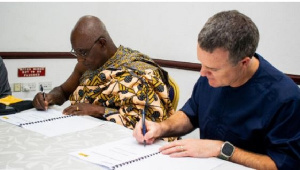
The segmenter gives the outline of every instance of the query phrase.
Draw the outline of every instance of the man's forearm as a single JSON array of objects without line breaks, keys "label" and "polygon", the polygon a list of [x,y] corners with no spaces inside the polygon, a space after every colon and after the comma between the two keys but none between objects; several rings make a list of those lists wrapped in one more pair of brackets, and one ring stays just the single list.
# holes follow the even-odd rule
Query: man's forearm
[{"label": "man's forearm", "polygon": [[273,170],[277,170],[276,164],[275,163],[269,156],[265,155],[258,154],[249,152],[241,149],[240,148],[236,148],[233,155],[230,159],[230,161],[243,165],[249,167],[256,169]]},{"label": "man's forearm", "polygon": [[50,105],[56,104],[58,105],[62,105],[67,99],[68,98],[64,95],[66,95],[63,90],[59,85],[58,87],[56,87],[49,92],[48,95],[51,95],[51,100],[49,102]]},{"label": "man's forearm", "polygon": [[189,119],[185,114],[185,113],[181,111],[177,111],[176,113],[166,120],[160,123],[161,127],[161,137],[179,136],[184,135],[188,133],[194,129]]}]

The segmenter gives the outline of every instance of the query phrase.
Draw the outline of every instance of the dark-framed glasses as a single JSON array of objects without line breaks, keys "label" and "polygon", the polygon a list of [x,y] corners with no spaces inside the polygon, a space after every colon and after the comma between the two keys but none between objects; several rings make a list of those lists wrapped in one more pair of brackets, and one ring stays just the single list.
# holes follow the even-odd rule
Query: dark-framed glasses
[{"label": "dark-framed glasses", "polygon": [[101,39],[103,39],[103,37],[101,36],[96,40],[95,40],[91,48],[87,49],[78,49],[76,52],[75,49],[72,48],[70,52],[73,56],[77,57],[81,56],[82,57],[86,57],[88,56],[90,52],[98,41]]}]

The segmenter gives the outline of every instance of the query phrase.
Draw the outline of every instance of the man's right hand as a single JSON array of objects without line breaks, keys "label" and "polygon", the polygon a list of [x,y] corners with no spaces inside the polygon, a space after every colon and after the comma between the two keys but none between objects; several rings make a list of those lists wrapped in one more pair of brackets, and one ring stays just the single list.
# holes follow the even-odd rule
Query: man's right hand
[{"label": "man's right hand", "polygon": [[146,133],[144,137],[142,131],[142,120],[140,120],[136,125],[134,130],[133,131],[133,135],[139,143],[143,143],[144,141],[145,140],[147,144],[152,144],[158,138],[161,133],[161,125],[160,127],[159,123],[154,122],[145,120],[146,129]]},{"label": "man's right hand", "polygon": [[40,92],[36,94],[33,100],[33,106],[38,110],[47,110],[50,102],[49,101],[49,96],[46,92],[45,95],[45,100],[43,94],[44,93]]}]

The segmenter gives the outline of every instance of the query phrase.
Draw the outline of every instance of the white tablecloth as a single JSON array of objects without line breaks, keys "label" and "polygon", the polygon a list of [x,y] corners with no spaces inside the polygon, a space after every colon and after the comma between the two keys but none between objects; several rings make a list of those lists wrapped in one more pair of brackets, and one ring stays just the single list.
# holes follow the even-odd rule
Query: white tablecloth
[{"label": "white tablecloth", "polygon": [[[7,170],[81,170],[87,170],[102,169],[97,165],[83,161],[69,155],[68,153],[83,149],[88,148],[127,137],[132,136],[132,131],[124,127],[117,124],[105,121],[104,125],[98,126],[98,127],[78,132],[72,133],[54,137],[46,137],[38,133],[33,132],[6,122],[0,121],[0,170],[6,169]],[[226,162],[215,169],[243,169],[244,167],[230,162]],[[98,119],[97,119],[99,121],[103,121]]]}]

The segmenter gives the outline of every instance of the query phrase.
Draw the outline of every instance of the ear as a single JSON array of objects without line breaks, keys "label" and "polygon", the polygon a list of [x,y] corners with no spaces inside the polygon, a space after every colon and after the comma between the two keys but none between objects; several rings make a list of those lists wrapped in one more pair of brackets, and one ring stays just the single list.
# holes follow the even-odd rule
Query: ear
[{"label": "ear", "polygon": [[251,58],[249,57],[245,57],[244,59],[240,61],[242,65],[242,66],[246,66],[246,68],[249,64],[251,60]]},{"label": "ear", "polygon": [[100,39],[99,37],[98,43],[102,46],[100,47],[104,47],[105,46],[107,41],[106,40],[106,39],[102,37]]}]

